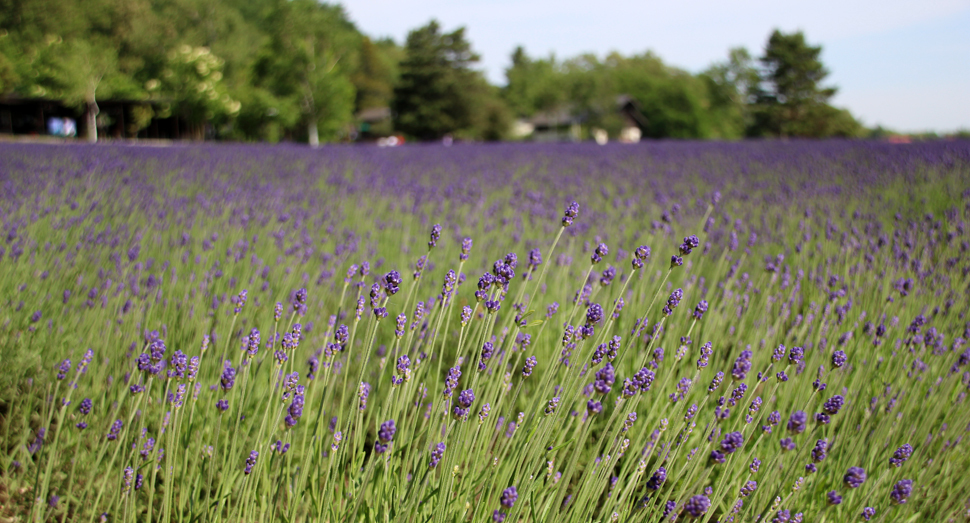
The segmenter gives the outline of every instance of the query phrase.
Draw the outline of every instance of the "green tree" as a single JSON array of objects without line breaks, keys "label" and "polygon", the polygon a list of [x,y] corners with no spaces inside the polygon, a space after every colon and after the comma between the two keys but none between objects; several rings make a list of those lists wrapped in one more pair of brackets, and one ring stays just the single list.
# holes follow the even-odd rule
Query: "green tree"
[{"label": "green tree", "polygon": [[234,116],[240,112],[241,103],[230,96],[223,82],[223,59],[213,54],[208,48],[183,45],[169,53],[167,63],[160,78],[146,81],[146,87],[152,96],[161,99],[173,99],[177,113],[191,125],[190,134],[197,139],[203,138],[203,126],[205,122]]},{"label": "green tree", "polygon": [[648,52],[631,57],[624,57],[615,54],[608,57],[607,62],[611,71],[613,88],[616,94],[627,94],[639,102],[641,112],[647,119],[646,125],[640,125],[644,136],[655,138],[706,138],[710,136],[710,104],[706,87],[698,77],[680,69],[667,65],[655,54]]},{"label": "green tree", "polygon": [[820,60],[821,47],[808,45],[802,32],[784,34],[776,29],[769,37],[764,54],[760,59],[762,67],[760,81],[752,91],[754,99],[753,122],[747,134],[758,136],[805,137],[822,137],[857,132],[851,129],[860,127],[848,113],[837,110],[828,105],[828,101],[836,92],[836,87],[822,87],[822,83],[829,73]]},{"label": "green tree", "polygon": [[20,77],[18,73],[18,58],[21,54],[9,34],[4,30],[0,29],[0,96],[13,92],[20,83]]},{"label": "green tree", "polygon": [[301,119],[306,126],[307,139],[311,146],[318,146],[321,134],[326,138],[334,138],[351,123],[354,108],[355,88],[349,76],[356,66],[360,34],[348,19],[342,7],[322,4],[312,0],[278,1],[269,16],[269,39],[260,52],[253,69],[254,84],[281,100],[280,106],[294,105],[300,108]]},{"label": "green tree", "polygon": [[376,43],[367,37],[362,37],[361,42],[358,66],[351,76],[356,92],[355,106],[358,111],[363,109],[389,107],[393,97],[393,89],[397,78],[395,47],[391,41],[389,47],[386,42]]},{"label": "green tree", "polygon": [[475,99],[483,94],[487,86],[481,74],[471,69],[471,65],[479,61],[479,56],[472,51],[470,43],[465,38],[465,29],[461,27],[450,33],[443,33],[437,21],[432,20],[428,25],[409,32],[405,46],[406,56],[400,67],[400,80],[394,91],[394,102],[392,108],[396,116],[395,128],[420,140],[438,139],[447,134],[470,130],[475,122]]},{"label": "green tree", "polygon": [[507,81],[506,86],[501,90],[501,95],[515,116],[524,117],[531,116],[538,112],[553,110],[563,104],[565,99],[562,81],[563,77],[554,55],[547,59],[531,59],[526,53],[523,47],[518,46],[511,56],[512,64],[505,72]]},{"label": "green tree", "polygon": [[758,71],[750,54],[745,48],[733,48],[729,52],[727,61],[714,64],[704,71],[699,76],[706,86],[710,103],[708,116],[711,123],[711,136],[715,138],[732,139],[743,137],[750,120],[749,101],[752,91],[759,83]]}]

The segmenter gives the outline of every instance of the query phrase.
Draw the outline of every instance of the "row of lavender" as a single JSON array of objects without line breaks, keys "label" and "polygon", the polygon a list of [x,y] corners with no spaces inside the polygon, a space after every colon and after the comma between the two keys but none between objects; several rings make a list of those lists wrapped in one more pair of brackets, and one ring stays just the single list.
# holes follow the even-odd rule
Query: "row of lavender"
[{"label": "row of lavender", "polygon": [[959,443],[970,422],[964,399],[970,382],[967,322],[970,144],[954,142],[909,147],[833,142],[770,144],[662,144],[599,148],[580,146],[415,147],[398,150],[219,147],[166,149],[4,146],[0,161],[4,319],[0,355],[13,370],[3,375],[2,511],[44,519],[134,521],[359,519],[592,520],[695,518],[704,521],[966,519],[970,487],[959,472],[969,463]]}]

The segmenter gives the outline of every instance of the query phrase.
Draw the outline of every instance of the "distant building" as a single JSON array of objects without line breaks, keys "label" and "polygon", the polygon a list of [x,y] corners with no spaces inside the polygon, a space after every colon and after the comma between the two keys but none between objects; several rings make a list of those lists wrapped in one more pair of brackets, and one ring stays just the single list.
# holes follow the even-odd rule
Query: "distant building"
[{"label": "distant building", "polygon": [[624,143],[635,143],[639,142],[642,135],[642,131],[648,127],[648,119],[642,114],[639,102],[634,98],[627,95],[621,95],[617,97],[617,108],[624,120],[624,124],[620,131],[619,140]]},{"label": "distant building", "polygon": [[389,107],[375,107],[362,110],[355,115],[355,119],[357,123],[357,135],[354,139],[360,141],[373,141],[383,137],[387,137],[392,134],[393,130],[392,112]]},{"label": "distant building", "polygon": [[[604,143],[609,139],[603,137],[603,129],[587,128],[589,119],[586,114],[580,114],[569,106],[563,106],[555,109],[538,113],[529,118],[517,120],[513,126],[512,137],[540,142],[573,142],[592,137],[599,143]],[[622,125],[616,138],[623,143],[635,143],[640,141],[644,130],[648,128],[648,120],[642,112],[638,101],[627,95],[619,95],[616,100],[615,109],[621,118]]]}]

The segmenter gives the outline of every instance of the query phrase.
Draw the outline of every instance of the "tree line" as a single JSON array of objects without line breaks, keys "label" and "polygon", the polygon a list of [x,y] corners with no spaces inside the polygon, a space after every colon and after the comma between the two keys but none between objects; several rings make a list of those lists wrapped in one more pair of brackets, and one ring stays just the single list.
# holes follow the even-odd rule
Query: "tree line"
[{"label": "tree line", "polygon": [[401,45],[388,38],[372,39],[355,27],[341,6],[309,0],[0,0],[0,96],[54,99],[76,108],[92,123],[98,116],[98,99],[146,100],[127,124],[132,135],[154,118],[177,116],[200,138],[206,126],[222,139],[265,141],[347,141],[361,129],[358,116],[369,110],[386,110],[389,117],[367,123],[371,136],[399,133],[416,140],[434,140],[447,136],[471,140],[509,139],[513,121],[548,113],[566,114],[587,128],[616,136],[627,123],[617,108],[617,99],[633,100],[643,118],[635,123],[646,137],[657,138],[703,138],[859,136],[866,131],[850,114],[828,104],[836,89],[824,84],[828,72],[820,61],[821,47],[809,45],[802,33],[772,32],[758,58],[742,48],[731,49],[725,59],[696,74],[671,66],[651,52],[627,56],[613,52],[602,59],[590,53],[567,59],[530,57],[521,46],[513,52],[504,87],[491,85],[476,67],[480,59],[461,27],[447,32],[435,20],[410,32]]}]

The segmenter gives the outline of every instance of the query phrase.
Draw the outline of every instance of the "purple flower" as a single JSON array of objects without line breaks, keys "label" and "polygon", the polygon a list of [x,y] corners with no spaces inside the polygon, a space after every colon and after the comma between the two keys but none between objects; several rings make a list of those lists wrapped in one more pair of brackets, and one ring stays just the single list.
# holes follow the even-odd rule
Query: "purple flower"
[{"label": "purple flower", "polygon": [[599,323],[602,319],[604,315],[604,312],[602,308],[599,304],[593,303],[588,307],[586,314],[586,320],[588,325],[595,325]]},{"label": "purple flower", "polygon": [[551,318],[557,311],[558,313],[559,306],[558,302],[554,302],[548,306],[547,311],[546,317]]},{"label": "purple flower", "polygon": [[829,505],[838,505],[842,503],[843,498],[835,490],[828,492],[827,497]]},{"label": "purple flower", "polygon": [[123,484],[122,495],[126,495],[130,492],[132,485],[132,481],[134,477],[134,468],[130,467],[126,467],[123,473]]},{"label": "purple flower", "polygon": [[432,228],[429,242],[428,243],[429,249],[436,247],[437,242],[440,238],[442,228],[440,224],[435,224]]},{"label": "purple flower", "polygon": [[689,255],[693,249],[698,247],[700,243],[698,237],[695,235],[691,235],[684,238],[684,242],[680,245],[679,250],[680,254],[683,256]]},{"label": "purple flower", "polygon": [[147,460],[152,451],[154,447],[155,442],[154,438],[148,438],[143,445],[142,450],[139,452],[143,460]]},{"label": "purple flower", "polygon": [[293,310],[297,315],[301,316],[305,315],[307,309],[306,304],[307,296],[307,292],[305,288],[300,288],[294,295],[292,306]]},{"label": "purple flower", "polygon": [[757,473],[759,471],[761,463],[761,460],[757,458],[754,458],[750,466],[749,467],[750,472],[753,474]]},{"label": "purple flower", "polygon": [[236,373],[236,371],[231,365],[231,360],[225,360],[224,365],[224,370],[221,377],[220,381],[220,385],[223,391],[227,391],[231,390],[234,385]]},{"label": "purple flower", "polygon": [[288,408],[288,413],[284,420],[284,422],[287,428],[295,427],[303,412],[304,400],[304,386],[300,385],[295,387],[295,393],[291,402]]},{"label": "purple flower", "polygon": [[518,496],[517,491],[515,486],[511,486],[504,490],[501,496],[500,501],[501,506],[507,509],[511,509],[514,505],[517,500]]},{"label": "purple flower", "polygon": [[392,296],[400,290],[401,278],[399,271],[392,270],[385,274],[383,278],[383,286],[384,290],[388,296]]},{"label": "purple flower", "polygon": [[876,512],[874,508],[870,507],[865,507],[862,512],[861,517],[866,521],[870,521],[871,518],[874,517]]},{"label": "purple flower", "polygon": [[672,255],[671,257],[670,266],[671,269],[675,267],[682,266],[683,264],[683,259],[680,257],[676,255]]},{"label": "purple flower", "polygon": [[259,454],[257,450],[253,450],[249,455],[245,463],[245,467],[244,474],[247,475],[251,474],[252,470],[256,463]]},{"label": "purple flower", "polygon": [[720,451],[716,450],[712,450],[710,456],[711,461],[717,464],[723,464],[726,460],[725,454]]},{"label": "purple flower", "polygon": [[777,362],[781,361],[784,357],[786,352],[786,348],[784,345],[780,345],[773,351],[772,360],[773,362]]},{"label": "purple flower", "polygon": [[616,271],[614,267],[611,266],[603,270],[601,274],[600,281],[601,286],[605,287],[611,284],[611,283],[616,276]]},{"label": "purple flower", "polygon": [[791,438],[784,438],[779,442],[780,446],[783,451],[793,451],[797,448],[794,442]]},{"label": "purple flower", "polygon": [[833,353],[831,361],[832,361],[832,365],[836,368],[842,367],[846,363],[847,359],[846,352],[839,350]]},{"label": "purple flower", "polygon": [[544,412],[546,416],[552,415],[558,407],[561,398],[557,396],[553,398],[548,402]]},{"label": "purple flower", "polygon": [[614,368],[611,363],[608,363],[595,374],[594,389],[601,394],[607,394],[610,392],[611,388],[615,381],[615,373]]},{"label": "purple flower", "polygon": [[124,425],[122,419],[117,419],[112,425],[106,437],[107,440],[112,441],[116,440],[119,436],[122,429]]},{"label": "purple flower", "polygon": [[468,259],[473,242],[471,238],[464,238],[461,243],[461,252],[459,256],[460,261],[465,261]]},{"label": "purple flower", "polygon": [[607,245],[603,243],[599,243],[591,256],[591,261],[594,265],[602,261],[603,257],[607,256],[609,251]]},{"label": "purple flower", "polygon": [[836,395],[824,402],[823,407],[823,411],[829,415],[833,415],[837,414],[842,407],[844,403],[844,398],[840,395]]},{"label": "purple flower", "polygon": [[481,352],[481,358],[479,364],[479,371],[485,370],[487,362],[489,361],[493,353],[494,349],[492,342],[484,342]]},{"label": "purple flower", "polygon": [[672,500],[665,502],[664,510],[662,514],[661,520],[665,519],[672,513],[673,513],[677,506],[676,502]]},{"label": "purple flower", "polygon": [[634,253],[634,257],[632,261],[632,265],[634,269],[639,269],[643,267],[644,263],[649,257],[651,253],[650,247],[642,245],[635,249]]},{"label": "purple flower", "polygon": [[708,388],[709,393],[712,393],[717,390],[720,386],[722,382],[724,377],[724,373],[719,371],[716,374]]},{"label": "purple flower", "polygon": [[378,438],[381,443],[387,443],[391,442],[396,431],[396,427],[393,420],[389,420],[382,423],[378,432]]},{"label": "purple flower", "polygon": [[667,470],[663,467],[659,467],[647,482],[645,487],[650,490],[658,490],[666,480],[667,476]]},{"label": "purple flower", "polygon": [[280,320],[282,316],[283,311],[283,307],[282,303],[278,302],[277,302],[274,307],[274,321],[278,323]]},{"label": "purple flower", "polygon": [[691,518],[697,518],[704,514],[706,514],[710,507],[710,501],[708,497],[703,495],[695,495],[688,500],[684,505],[684,510],[687,516]]},{"label": "purple flower", "polygon": [[429,466],[429,468],[433,469],[437,467],[441,460],[446,449],[445,443],[441,442],[436,445],[436,448],[432,451]]},{"label": "purple flower", "polygon": [[466,408],[470,408],[475,398],[474,393],[471,388],[463,391],[458,395],[457,402],[461,407]]},{"label": "purple flower", "polygon": [[696,320],[701,320],[704,314],[708,309],[709,303],[705,300],[701,300],[695,307],[694,311],[692,315]]},{"label": "purple flower", "polygon": [[850,467],[844,476],[843,481],[848,488],[857,488],[865,482],[867,476],[864,469],[860,467]]},{"label": "purple flower", "polygon": [[683,290],[679,288],[673,291],[667,301],[662,311],[664,316],[669,316],[678,305],[683,297]]},{"label": "purple flower", "polygon": [[562,226],[566,227],[572,224],[574,219],[578,216],[579,210],[579,206],[577,202],[571,202],[567,207],[564,213],[564,216],[562,220]]},{"label": "purple flower", "polygon": [[747,374],[751,368],[751,360],[750,362],[751,355],[750,351],[743,351],[734,363],[731,373],[734,380],[740,381],[745,379]]},{"label": "purple flower", "polygon": [[739,495],[741,498],[747,497],[754,493],[757,489],[757,481],[749,480],[741,487]]},{"label": "purple flower", "polygon": [[827,439],[819,439],[811,453],[812,458],[813,462],[818,463],[824,460],[827,456]]},{"label": "purple flower", "polygon": [[627,415],[627,419],[625,420],[623,425],[622,432],[627,432],[633,425],[637,419],[637,412],[632,412]]},{"label": "purple flower", "polygon": [[804,350],[800,347],[791,347],[789,354],[789,362],[793,365],[797,365],[804,357]]},{"label": "purple flower", "polygon": [[912,480],[904,479],[895,484],[890,494],[891,501],[895,504],[905,504],[912,492],[912,487],[913,483]]},{"label": "purple flower", "polygon": [[788,422],[787,429],[793,434],[800,434],[806,429],[807,416],[804,411],[799,410],[792,414]]},{"label": "purple flower", "polygon": [[742,446],[745,441],[741,432],[732,432],[727,434],[720,444],[721,448],[726,455],[734,452]]},{"label": "purple flower", "polygon": [[531,356],[526,359],[524,366],[522,370],[522,377],[528,377],[532,375],[533,370],[537,364],[537,359],[535,356]]},{"label": "purple flower", "polygon": [[229,407],[228,401],[225,399],[219,399],[216,404],[216,408],[221,412],[225,412]]},{"label": "purple flower", "polygon": [[359,406],[359,410],[362,411],[366,410],[368,396],[371,389],[369,383],[365,382],[361,382],[358,389]]},{"label": "purple flower", "polygon": [[56,376],[58,380],[62,380],[66,378],[67,374],[71,369],[71,361],[68,359],[64,359],[61,363],[58,368],[58,372],[57,376]]},{"label": "purple flower", "polygon": [[892,458],[890,458],[889,462],[891,466],[897,467],[901,467],[903,463],[909,459],[913,452],[913,447],[907,443],[898,448],[894,453]]}]

